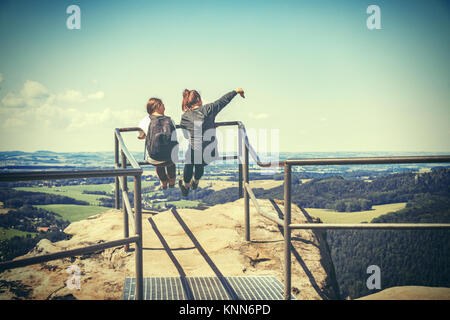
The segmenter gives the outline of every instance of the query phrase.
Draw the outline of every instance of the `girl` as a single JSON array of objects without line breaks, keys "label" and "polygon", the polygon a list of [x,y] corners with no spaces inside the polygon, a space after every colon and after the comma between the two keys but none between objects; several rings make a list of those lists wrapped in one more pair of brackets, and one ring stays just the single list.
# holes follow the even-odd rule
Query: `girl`
[{"label": "girl", "polygon": [[[170,117],[164,115],[165,107],[162,101],[157,98],[150,98],[147,104],[147,111],[149,115],[142,119],[138,126],[142,129],[139,133],[138,139],[145,139],[146,143],[145,157],[148,162],[156,167],[156,171],[161,183],[162,189],[173,188],[175,184],[176,174],[176,168],[175,163],[176,159],[172,159],[172,149],[177,147],[175,126]],[[174,136],[172,139],[172,132]]]},{"label": "girl", "polygon": [[[183,93],[182,109],[183,113],[180,125],[185,135],[189,140],[189,147],[186,153],[183,180],[179,180],[179,186],[183,196],[188,196],[190,186],[194,190],[198,187],[198,183],[204,172],[204,166],[212,162],[217,155],[216,153],[217,141],[215,138],[215,118],[220,111],[239,93],[245,99],[243,88],[239,88],[226,94],[218,100],[212,103],[203,105],[200,95],[196,90],[191,90],[185,89]],[[212,148],[211,157],[204,157],[204,151],[207,146],[210,151]],[[208,132],[208,136],[212,136],[209,141],[204,141],[204,135],[207,130],[212,130]]]}]

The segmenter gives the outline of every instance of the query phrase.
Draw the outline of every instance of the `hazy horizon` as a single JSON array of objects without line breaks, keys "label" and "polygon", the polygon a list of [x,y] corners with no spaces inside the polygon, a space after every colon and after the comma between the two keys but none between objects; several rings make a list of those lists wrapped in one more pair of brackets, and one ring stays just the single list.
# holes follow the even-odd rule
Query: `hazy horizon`
[{"label": "hazy horizon", "polygon": [[[225,2],[183,1],[146,2],[135,0],[125,2],[113,1],[15,1],[7,0],[0,3],[0,150],[75,152],[113,151],[113,128],[135,127],[146,114],[145,103],[152,96],[164,100],[167,114],[179,123],[181,116],[181,93],[186,88],[199,90],[205,104],[241,86],[246,92],[245,100],[238,96],[218,115],[217,121],[241,120],[249,130],[279,130],[279,152],[450,152],[450,3],[443,1],[330,1],[229,1]],[[77,4],[81,11],[81,30],[69,30],[66,26],[67,6]],[[381,30],[369,30],[366,25],[368,5],[379,4],[381,15]],[[129,150],[143,150],[143,145],[133,132],[124,135]]]}]

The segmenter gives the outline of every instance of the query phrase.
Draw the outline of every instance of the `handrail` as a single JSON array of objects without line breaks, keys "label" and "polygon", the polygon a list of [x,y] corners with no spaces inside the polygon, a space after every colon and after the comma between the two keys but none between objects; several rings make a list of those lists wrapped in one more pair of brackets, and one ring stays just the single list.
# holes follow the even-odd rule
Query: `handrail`
[{"label": "handrail", "polygon": [[241,132],[241,136],[244,140],[245,147],[249,152],[249,153],[258,166],[263,167],[279,167],[284,166],[285,162],[286,161],[276,161],[262,162],[258,155],[250,143],[248,137],[245,126],[241,121],[235,121],[238,126],[238,127]]},{"label": "handrail", "polygon": [[105,242],[98,244],[88,246],[49,254],[40,255],[32,257],[24,258],[16,260],[12,260],[0,263],[0,271],[8,269],[23,267],[27,266],[64,258],[96,252],[102,250],[127,244],[132,243],[137,241],[139,237],[137,236],[132,236],[132,237]]},{"label": "handrail", "polygon": [[96,170],[63,171],[45,171],[45,173],[41,172],[23,172],[1,173],[0,177],[0,181],[4,182],[9,181],[19,181],[42,180],[51,180],[66,179],[85,178],[100,177],[123,176],[130,176],[140,174],[142,174],[142,169],[133,169],[118,169],[112,170],[108,169]]},{"label": "handrail", "polygon": [[[290,299],[291,295],[291,231],[297,229],[317,229],[321,230],[336,229],[373,229],[377,230],[382,229],[404,230],[421,229],[450,229],[450,224],[413,224],[409,223],[379,224],[325,224],[319,223],[291,224],[291,167],[298,165],[344,165],[367,164],[391,164],[414,163],[445,163],[450,162],[450,156],[412,156],[390,157],[365,157],[343,158],[317,158],[289,159],[282,161],[273,161],[263,162],[249,141],[246,129],[244,125],[241,121],[230,121],[228,122],[217,122],[215,127],[236,125],[238,128],[238,145],[239,143],[238,156],[230,157],[234,159],[239,159],[239,195],[244,197],[245,239],[250,241],[250,227],[249,200],[251,199],[258,213],[276,223],[284,228],[284,257],[285,261],[284,270],[285,281],[284,296],[285,299]],[[263,211],[258,202],[249,183],[249,154],[259,167],[284,167],[284,217],[281,219],[273,215]],[[140,127],[130,127],[126,128],[116,129],[116,135],[120,136],[120,132],[140,131]],[[122,168],[126,168],[128,164],[122,160]],[[145,161],[137,163],[140,165],[150,164]],[[116,154],[116,165],[118,168],[118,154]],[[175,128],[182,128],[179,124]],[[130,164],[134,167],[133,163],[130,160]]]},{"label": "handrail", "polygon": [[399,164],[422,163],[439,163],[450,162],[450,156],[444,156],[404,156],[382,157],[365,157],[343,158],[313,158],[293,159],[289,159],[285,160],[285,164],[290,165],[304,165],[302,166],[311,165],[344,165],[367,164]]},{"label": "handrail", "polygon": [[[142,299],[143,295],[142,290],[143,277],[142,276],[142,241],[142,228],[136,228],[136,234],[130,237],[127,235],[122,239],[109,241],[84,247],[31,257],[6,261],[0,263],[0,271],[14,268],[23,267],[31,265],[74,256],[91,253],[109,248],[135,243],[136,247],[135,258],[136,256],[136,272],[137,284],[136,295],[137,299]],[[117,168],[113,170],[108,169],[102,170],[58,171],[1,173],[0,177],[0,181],[16,181],[39,180],[53,180],[77,178],[104,177],[120,177],[134,176],[136,184],[135,195],[136,220],[141,219],[140,194],[140,182],[143,170],[140,168],[119,169]]]},{"label": "handrail", "polygon": [[138,167],[140,170],[140,166],[139,165],[132,154],[130,153],[123,140],[120,133],[119,129],[115,129],[115,134],[119,142],[121,151],[122,151],[130,162],[133,168],[137,169]]}]

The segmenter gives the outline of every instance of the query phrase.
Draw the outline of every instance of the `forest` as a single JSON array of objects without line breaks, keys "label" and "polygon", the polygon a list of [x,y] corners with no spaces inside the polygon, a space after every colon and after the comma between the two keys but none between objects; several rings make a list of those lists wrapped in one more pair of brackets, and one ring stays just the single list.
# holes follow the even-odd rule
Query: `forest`
[{"label": "forest", "polygon": [[[6,213],[0,214],[0,227],[4,230],[12,229],[27,232],[27,236],[17,236],[0,240],[0,261],[5,261],[26,253],[38,243],[41,239],[45,238],[54,241],[64,240],[70,237],[62,231],[69,225],[69,222],[62,219],[58,214],[42,209],[34,207],[31,205],[50,204],[71,204],[88,205],[87,202],[76,200],[68,197],[50,194],[20,191],[4,188],[0,190],[0,201],[3,202],[3,206],[9,209]],[[43,233],[38,231],[40,227],[49,228],[48,232]]]},{"label": "forest", "polygon": [[[450,287],[450,231],[438,230],[412,231],[376,231],[372,230],[356,231],[329,230],[326,235],[330,248],[342,297],[358,298],[375,292],[366,288],[366,281],[369,276],[366,272],[368,265],[378,265],[381,269],[382,289],[394,286],[416,285]],[[427,173],[402,173],[383,176],[369,182],[341,177],[331,177],[316,179],[304,184],[298,179],[292,181],[292,202],[303,207],[330,208],[339,211],[351,211],[366,210],[372,205],[407,202],[405,209],[384,215],[372,220],[373,223],[403,222],[438,223],[450,223],[450,169],[439,168]],[[206,204],[211,205],[237,200],[237,188],[228,188],[208,195],[201,200]],[[255,197],[283,199],[283,186],[268,190],[254,189]]]},{"label": "forest", "polygon": [[[369,181],[354,179],[348,179],[341,176],[335,176],[317,179],[304,183],[295,174],[292,180],[292,202],[302,207],[332,209],[341,212],[352,212],[371,209],[373,205],[377,205],[402,202],[406,202],[413,199],[416,195],[426,193],[441,194],[450,184],[450,176],[449,169],[440,168],[428,173],[401,173],[382,176]],[[238,188],[228,188],[213,193],[202,198],[202,202],[207,205],[213,205],[238,200]],[[266,198],[283,199],[283,184],[281,186],[267,190],[255,188],[254,193],[257,198]]]},{"label": "forest", "polygon": [[[397,286],[427,286],[450,287],[450,231],[444,230],[406,230],[400,231],[386,230],[382,231],[368,230],[328,230],[327,235],[327,240],[331,249],[331,253],[342,297],[356,298],[374,293],[379,290],[369,290],[366,285],[366,281],[369,276],[366,272],[368,265],[378,265],[381,270],[381,289]],[[409,201],[405,209],[375,218],[370,222],[374,223],[450,223],[450,194],[442,195],[422,194]]]}]

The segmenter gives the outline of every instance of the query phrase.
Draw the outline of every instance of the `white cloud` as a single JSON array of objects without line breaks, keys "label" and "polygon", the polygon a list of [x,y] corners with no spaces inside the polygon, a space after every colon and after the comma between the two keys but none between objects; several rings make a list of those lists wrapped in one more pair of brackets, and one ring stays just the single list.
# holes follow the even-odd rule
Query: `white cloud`
[{"label": "white cloud", "polygon": [[20,96],[16,94],[9,92],[3,97],[2,102],[2,104],[7,107],[23,107],[25,106],[25,102],[23,98]]},{"label": "white cloud", "polygon": [[26,99],[31,99],[48,97],[49,93],[46,87],[41,84],[40,83],[35,81],[27,80],[24,85],[23,89],[21,91],[21,96],[25,98]]},{"label": "white cloud", "polygon": [[23,119],[17,118],[7,118],[2,125],[3,128],[8,129],[14,128],[21,127],[26,125],[26,123]]},{"label": "white cloud", "polygon": [[260,113],[256,114],[252,113],[249,113],[249,117],[253,119],[258,119],[256,120],[265,119],[269,117],[270,116],[266,113]]},{"label": "white cloud", "polygon": [[56,95],[56,98],[58,101],[71,103],[84,102],[84,99],[82,93],[79,91],[71,89],[70,89]]},{"label": "white cloud", "polygon": [[39,83],[34,81],[27,80],[19,93],[9,92],[6,94],[2,100],[2,104],[7,107],[15,108],[20,107],[36,107],[45,103],[50,96],[49,92],[46,87]]},{"label": "white cloud", "polygon": [[50,105],[61,103],[68,104],[79,103],[83,103],[89,100],[100,100],[104,98],[104,92],[100,91],[85,95],[80,91],[72,89],[68,89],[62,92],[56,94],[50,93],[46,87],[40,83],[35,81],[27,80],[23,86],[19,93],[15,92],[8,92],[1,101],[3,106],[13,108],[22,108],[26,107],[37,108],[45,104]]},{"label": "white cloud", "polygon": [[98,92],[91,94],[90,93],[87,97],[87,99],[92,100],[99,100],[103,99],[104,96],[104,92],[102,91],[98,91]]}]

